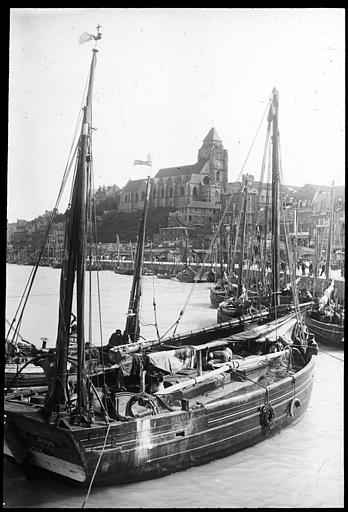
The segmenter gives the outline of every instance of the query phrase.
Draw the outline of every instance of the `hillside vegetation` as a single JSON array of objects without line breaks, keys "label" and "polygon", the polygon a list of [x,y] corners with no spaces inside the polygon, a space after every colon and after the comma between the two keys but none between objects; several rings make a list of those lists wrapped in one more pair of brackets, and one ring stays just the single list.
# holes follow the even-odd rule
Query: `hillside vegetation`
[{"label": "hillside vegetation", "polygon": [[[102,221],[98,222],[97,229],[97,235],[98,241],[105,243],[108,242],[116,242],[116,234],[118,234],[120,241],[131,241],[135,242],[137,237],[140,223],[143,212],[144,211],[140,210],[132,213],[127,213],[115,211],[111,211],[106,214]],[[152,238],[154,233],[158,233],[160,227],[168,227],[168,220],[169,212],[174,210],[171,208],[164,207],[160,208],[149,208],[148,212],[146,234],[146,238]]]}]

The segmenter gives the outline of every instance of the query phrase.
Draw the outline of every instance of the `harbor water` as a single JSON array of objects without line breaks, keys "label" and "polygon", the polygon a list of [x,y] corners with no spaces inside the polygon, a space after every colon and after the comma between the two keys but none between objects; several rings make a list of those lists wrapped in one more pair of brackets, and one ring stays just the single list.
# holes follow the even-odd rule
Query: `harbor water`
[{"label": "harbor water", "polygon": [[[304,417],[300,422],[284,430],[278,435],[231,456],[191,469],[153,480],[123,485],[92,488],[85,508],[226,508],[261,508],[343,507],[343,387],[344,349],[320,347],[315,372],[315,380],[310,404]],[[146,276],[143,281],[141,332],[146,339],[157,339],[157,330],[161,336],[172,333],[176,325],[176,333],[207,327],[216,322],[216,310],[210,306],[209,283],[192,284]],[[27,479],[15,463],[4,457],[3,470],[3,502],[5,508],[81,508],[88,489],[80,489],[48,475]],[[106,344],[112,332],[117,328],[124,330],[132,277],[115,274],[110,270],[91,272],[92,286],[92,314],[89,320],[89,299],[86,300],[86,337],[97,345]],[[47,267],[39,267],[19,332],[24,338],[40,347],[44,336],[48,347],[54,347],[57,330],[60,270]],[[8,264],[6,280],[6,319],[12,322],[28,277],[34,267]],[[99,292],[94,286],[99,283]],[[97,301],[100,294],[100,309]],[[90,286],[87,279],[86,290]]]}]

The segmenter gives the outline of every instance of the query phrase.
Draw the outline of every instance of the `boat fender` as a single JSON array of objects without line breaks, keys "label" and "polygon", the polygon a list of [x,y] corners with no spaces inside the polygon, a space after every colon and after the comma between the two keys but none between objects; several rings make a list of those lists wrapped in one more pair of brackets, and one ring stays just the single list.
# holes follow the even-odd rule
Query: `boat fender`
[{"label": "boat fender", "polygon": [[158,413],[159,409],[156,402],[156,399],[150,395],[144,392],[135,395],[131,397],[126,406],[125,412],[126,416],[130,416],[130,417],[134,418],[134,414],[132,410],[132,406],[136,403],[139,403],[140,406],[152,409],[152,414],[154,415]]},{"label": "boat fender", "polygon": [[301,402],[299,398],[296,398],[298,397],[292,399],[289,405],[289,413],[292,418],[294,415],[294,410],[295,408],[299,408],[301,406]]},{"label": "boat fender", "polygon": [[270,403],[265,403],[264,405],[260,407],[260,422],[262,427],[267,429],[268,430],[272,429],[274,425],[274,421],[275,413],[273,408]]}]

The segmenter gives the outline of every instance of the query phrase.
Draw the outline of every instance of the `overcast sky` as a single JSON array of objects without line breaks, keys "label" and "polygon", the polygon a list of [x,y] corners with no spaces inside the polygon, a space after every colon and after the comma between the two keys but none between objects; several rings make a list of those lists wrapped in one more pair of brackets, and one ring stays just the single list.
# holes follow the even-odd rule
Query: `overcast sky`
[{"label": "overcast sky", "polygon": [[[79,37],[84,31],[94,33],[97,23],[102,25],[94,90],[93,123],[96,129],[93,140],[95,186],[116,184],[121,187],[130,179],[146,178],[147,167],[133,166],[133,159],[145,159],[148,152],[153,155],[153,176],[159,168],[196,163],[198,150],[211,127],[215,127],[229,155],[229,182],[237,180],[274,86],[279,90],[279,124],[284,182],[289,185],[319,184],[324,185],[344,185],[344,144],[345,10],[336,8],[292,9],[115,8],[17,9],[11,10],[10,33],[8,203],[8,221],[29,220],[53,208],[69,153],[90,63],[92,43],[78,44]],[[265,122],[244,169],[259,180],[266,129]],[[58,210],[65,211],[65,201]]]}]

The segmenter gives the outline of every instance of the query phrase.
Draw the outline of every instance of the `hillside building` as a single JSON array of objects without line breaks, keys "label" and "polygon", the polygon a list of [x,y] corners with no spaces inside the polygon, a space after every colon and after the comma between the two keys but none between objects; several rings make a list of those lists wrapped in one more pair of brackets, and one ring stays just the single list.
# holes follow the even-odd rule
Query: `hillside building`
[{"label": "hillside building", "polygon": [[[221,194],[226,190],[228,178],[228,155],[215,128],[211,128],[198,151],[197,162],[193,164],[159,169],[156,175],[151,180],[150,207],[171,207],[175,209],[187,207],[194,201],[214,203],[220,203]],[[143,208],[145,198],[146,180],[129,180],[121,192],[119,210],[129,212],[135,211]]]}]

